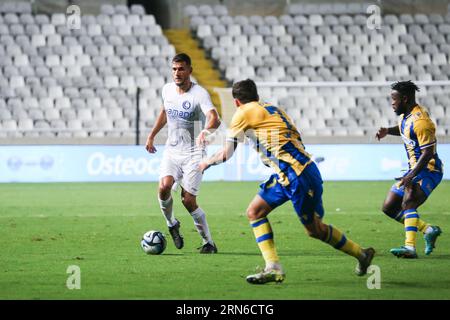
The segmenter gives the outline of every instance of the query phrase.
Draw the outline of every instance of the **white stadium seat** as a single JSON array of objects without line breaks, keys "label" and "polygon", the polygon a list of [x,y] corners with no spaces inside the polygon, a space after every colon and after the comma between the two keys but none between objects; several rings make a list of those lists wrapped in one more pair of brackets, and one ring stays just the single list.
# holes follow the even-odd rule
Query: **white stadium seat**
[{"label": "white stadium seat", "polygon": [[[35,127],[47,130],[67,128],[56,137],[118,137],[124,134],[112,130],[116,128],[127,130],[133,126],[135,103],[132,98],[137,87],[141,88],[142,112],[148,115],[150,123],[142,122],[147,126],[155,120],[156,112],[160,105],[161,88],[167,81],[171,81],[170,60],[176,53],[175,47],[169,42],[153,15],[147,15],[142,5],[101,5],[98,15],[82,14],[80,30],[70,30],[67,26],[67,17],[65,13],[31,14],[31,6],[27,3],[30,10],[22,14],[17,11],[20,6],[10,6],[11,12],[0,14],[0,71],[0,115],[3,120],[36,119],[25,137],[41,137],[41,131],[31,132]],[[184,8],[185,22],[191,29],[191,33],[229,83],[248,77],[258,81],[393,81],[403,77],[418,80],[448,80],[450,76],[450,45],[450,15],[431,14],[401,15],[382,13],[383,28],[379,30],[367,30],[366,3],[335,4],[295,3],[287,6],[285,14],[261,16],[256,13],[252,16],[231,15],[225,5],[189,5]],[[343,127],[359,125],[360,117],[373,117],[362,124],[368,127],[387,120],[378,108],[369,114],[361,114],[356,105],[372,106],[387,93],[378,87],[307,88],[261,88],[260,96],[286,107],[288,112],[309,134],[361,136],[368,129],[352,130],[336,128],[341,121]],[[434,115],[440,119],[449,115],[448,101],[438,101],[446,94],[441,87],[426,87],[424,94],[433,96],[428,105],[437,106]],[[8,108],[1,108],[1,101],[8,101]],[[81,115],[83,120],[70,124]]]}]

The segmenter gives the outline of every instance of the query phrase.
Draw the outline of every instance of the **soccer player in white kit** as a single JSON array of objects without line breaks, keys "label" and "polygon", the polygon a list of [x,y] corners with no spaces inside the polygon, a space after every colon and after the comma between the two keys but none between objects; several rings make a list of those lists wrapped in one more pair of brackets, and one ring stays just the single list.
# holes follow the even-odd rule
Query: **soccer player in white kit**
[{"label": "soccer player in white kit", "polygon": [[[179,53],[172,60],[172,75],[174,82],[165,84],[162,91],[163,106],[152,130],[147,139],[146,150],[150,153],[155,153],[154,138],[163,127],[168,123],[168,137],[160,171],[160,179],[158,196],[161,210],[166,219],[169,230],[175,245],[179,250],[185,245],[180,230],[180,223],[173,215],[173,199],[171,193],[172,188],[175,182],[179,183],[182,189],[181,194],[182,203],[194,220],[194,224],[203,241],[203,245],[200,249],[200,253],[217,253],[217,248],[211,236],[204,211],[198,206],[196,200],[203,174],[199,171],[198,166],[205,154],[206,137],[220,126],[219,116],[206,90],[196,83],[192,82],[190,78],[192,70],[190,57],[184,53]],[[199,127],[206,116],[206,125],[203,129]]]}]

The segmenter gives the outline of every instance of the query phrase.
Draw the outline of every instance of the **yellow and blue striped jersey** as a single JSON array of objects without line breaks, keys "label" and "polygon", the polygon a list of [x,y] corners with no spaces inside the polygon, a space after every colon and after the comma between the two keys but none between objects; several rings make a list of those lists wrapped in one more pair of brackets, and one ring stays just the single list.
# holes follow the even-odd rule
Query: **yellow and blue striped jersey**
[{"label": "yellow and blue striped jersey", "polygon": [[401,115],[399,118],[399,127],[401,136],[403,140],[408,159],[409,169],[413,169],[416,165],[422,153],[423,148],[432,147],[434,155],[427,165],[427,169],[431,171],[442,171],[442,164],[437,154],[436,150],[437,142],[435,134],[435,126],[428,113],[424,107],[416,105],[407,116]]},{"label": "yellow and blue striped jersey", "polygon": [[292,180],[297,178],[311,161],[311,156],[305,150],[300,134],[286,113],[273,105],[256,102],[250,102],[239,107],[233,116],[230,126],[228,136],[228,141],[243,142],[245,135],[251,140],[257,152],[259,153],[263,163],[273,168],[278,175],[278,181],[281,185],[285,186],[289,185]]}]

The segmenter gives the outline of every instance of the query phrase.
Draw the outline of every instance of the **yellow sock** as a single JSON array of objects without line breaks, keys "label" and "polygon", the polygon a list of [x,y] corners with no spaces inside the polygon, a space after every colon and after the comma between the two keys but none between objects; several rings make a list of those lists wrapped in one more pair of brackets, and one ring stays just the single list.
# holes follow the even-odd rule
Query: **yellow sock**
[{"label": "yellow sock", "polygon": [[406,232],[405,246],[409,246],[414,247],[416,246],[416,239],[418,228],[418,224],[419,216],[416,210],[417,209],[407,209],[409,210],[405,210],[404,218],[405,234]]},{"label": "yellow sock", "polygon": [[[417,227],[419,232],[425,233],[426,229],[431,226],[430,224],[419,218],[417,220]],[[404,224],[404,217],[405,211],[401,211],[397,216],[395,219],[401,223]]]},{"label": "yellow sock", "polygon": [[341,231],[335,228],[328,224],[328,233],[327,237],[325,241],[336,249],[344,252],[358,259],[362,256],[362,249],[360,245],[347,238]]},{"label": "yellow sock", "polygon": [[427,223],[421,219],[419,217],[417,224],[418,231],[419,231],[423,233],[425,233],[426,229],[431,226],[431,225]]},{"label": "yellow sock", "polygon": [[279,258],[276,251],[273,238],[273,234],[270,223],[267,218],[263,218],[250,222],[253,229],[254,234],[258,245],[261,252],[266,263],[266,265],[270,263],[279,263]]}]

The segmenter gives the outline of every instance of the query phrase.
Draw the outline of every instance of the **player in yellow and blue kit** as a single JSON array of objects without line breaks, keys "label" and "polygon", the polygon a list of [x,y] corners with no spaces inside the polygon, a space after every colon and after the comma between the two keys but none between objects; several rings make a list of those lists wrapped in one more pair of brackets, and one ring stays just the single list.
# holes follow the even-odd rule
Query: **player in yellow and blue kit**
[{"label": "player in yellow and blue kit", "polygon": [[348,238],[338,229],[322,222],[324,211],[322,203],[322,180],[319,170],[305,149],[298,131],[285,112],[272,105],[259,103],[259,99],[255,83],[248,79],[234,84],[232,90],[233,96],[237,109],[232,119],[226,145],[223,149],[200,164],[200,170],[204,171],[212,165],[221,163],[229,159],[233,154],[238,142],[243,142],[245,135],[251,140],[264,163],[274,169],[275,173],[265,183],[261,184],[261,189],[249,205],[247,214],[258,245],[266,264],[264,271],[247,277],[248,282],[254,284],[262,284],[268,282],[282,282],[285,276],[275,248],[272,228],[267,216],[274,209],[289,200],[293,203],[294,209],[309,235],[326,243],[356,258],[358,262],[356,269],[356,274],[362,276],[366,273],[375,253],[373,248],[364,249]]},{"label": "player in yellow and blue kit", "polygon": [[417,258],[416,247],[416,237],[417,231],[423,232],[425,241],[425,254],[429,255],[433,250],[437,238],[442,232],[438,226],[433,226],[420,219],[417,208],[423,204],[442,179],[443,175],[443,165],[438,156],[436,149],[437,143],[435,135],[435,126],[424,107],[417,104],[415,98],[415,92],[420,89],[411,81],[405,81],[392,84],[391,103],[395,113],[399,116],[398,126],[387,128],[380,128],[375,136],[380,140],[389,134],[399,136],[403,139],[408,159],[409,169],[399,182],[393,185],[386,198],[383,205],[383,212],[392,218],[404,224],[406,236],[405,245],[398,248],[391,249],[391,253],[398,257],[409,258]]}]

